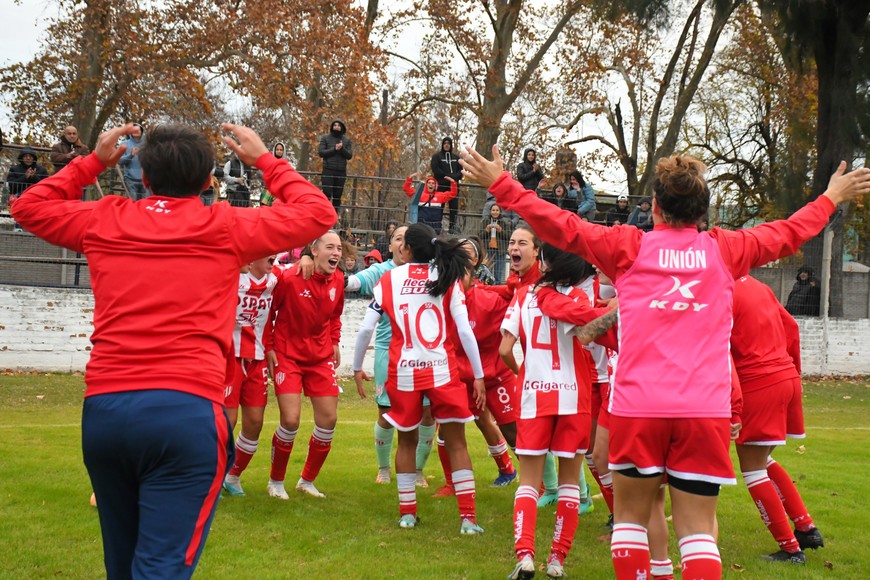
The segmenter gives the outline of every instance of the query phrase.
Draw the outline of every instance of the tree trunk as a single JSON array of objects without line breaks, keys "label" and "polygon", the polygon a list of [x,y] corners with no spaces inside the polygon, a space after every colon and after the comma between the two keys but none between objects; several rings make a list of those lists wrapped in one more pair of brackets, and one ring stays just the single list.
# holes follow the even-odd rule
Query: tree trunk
[{"label": "tree trunk", "polygon": [[103,51],[107,32],[110,28],[111,20],[111,10],[110,3],[103,0],[90,0],[87,5],[83,17],[85,23],[81,40],[73,49],[78,52],[77,66],[77,78],[73,85],[72,124],[78,129],[80,138],[89,148],[93,148],[101,127],[96,126],[97,116],[97,101],[99,97],[99,90],[104,74]]},{"label": "tree trunk", "polygon": [[311,146],[312,140],[317,138],[317,132],[322,124],[321,118],[323,106],[322,83],[322,74],[318,71],[314,75],[312,84],[306,90],[306,104],[309,112],[301,120],[300,126],[301,139],[297,157],[298,161],[297,166],[297,171],[309,171],[312,157]]},{"label": "tree trunk", "polygon": [[[828,17],[818,23],[819,33],[814,40],[814,49],[818,78],[817,164],[814,175],[811,199],[816,199],[826,190],[829,179],[841,161],[849,163],[857,151],[860,141],[855,121],[855,110],[857,99],[857,72],[858,58],[868,14],[867,4],[852,1],[850,6],[840,6],[838,10],[832,8],[825,13]],[[842,218],[834,222],[834,243],[830,295],[830,316],[840,318],[843,314],[843,274],[842,270],[843,232],[846,220]],[[819,272],[821,264],[821,238],[817,237],[805,246],[806,261]]]}]

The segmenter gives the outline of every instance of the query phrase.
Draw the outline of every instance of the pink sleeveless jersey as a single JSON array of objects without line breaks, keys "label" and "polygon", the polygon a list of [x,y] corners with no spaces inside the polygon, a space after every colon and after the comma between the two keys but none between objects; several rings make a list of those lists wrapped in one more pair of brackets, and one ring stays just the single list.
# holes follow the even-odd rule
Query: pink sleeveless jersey
[{"label": "pink sleeveless jersey", "polygon": [[734,281],[721,256],[716,240],[707,233],[688,228],[662,228],[644,235],[634,264],[616,282],[619,299],[619,363],[615,375],[609,410],[613,415],[635,417],[730,417],[731,372],[729,351]]}]

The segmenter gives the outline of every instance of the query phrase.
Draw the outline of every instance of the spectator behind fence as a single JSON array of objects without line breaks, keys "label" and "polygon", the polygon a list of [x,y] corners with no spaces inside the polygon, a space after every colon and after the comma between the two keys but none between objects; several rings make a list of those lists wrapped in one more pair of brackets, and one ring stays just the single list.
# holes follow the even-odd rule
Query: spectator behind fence
[{"label": "spectator behind fence", "polygon": [[595,191],[584,179],[582,175],[578,170],[574,170],[568,175],[569,187],[569,197],[573,197],[577,199],[577,212],[580,217],[586,219],[586,221],[593,222],[596,216],[596,210]]},{"label": "spectator behind fence", "polygon": [[389,249],[390,243],[393,233],[399,224],[396,220],[389,220],[386,225],[385,230],[385,235],[380,236],[375,243],[374,247],[385,260],[392,259],[392,254]]},{"label": "spectator behind fence", "polygon": [[[49,176],[46,168],[37,163],[37,155],[34,149],[28,147],[24,147],[17,157],[18,163],[10,168],[6,178],[6,182],[8,191],[8,201],[7,203],[10,208],[24,190]],[[14,231],[23,231],[16,221],[14,225]]]},{"label": "spectator behind fence", "polygon": [[383,258],[379,250],[373,249],[368,253],[364,256],[363,260],[365,268],[368,268],[374,264],[379,263],[383,263]]},{"label": "spectator behind fence", "polygon": [[[286,156],[286,148],[284,142],[278,142],[273,146],[272,153],[276,158],[289,162],[289,160]],[[271,206],[276,198],[267,190],[264,191],[260,198],[259,203],[262,206]]]},{"label": "spectator behind fence", "polygon": [[347,129],[343,121],[337,119],[332,122],[329,133],[322,136],[319,143],[318,154],[323,159],[322,178],[321,184],[323,192],[331,201],[337,213],[342,203],[342,196],[346,178],[347,163],[353,156],[353,143],[346,135]]},{"label": "spectator behind fence", "polygon": [[52,146],[49,159],[54,168],[55,172],[60,170],[76,157],[88,155],[89,150],[81,141],[76,127],[70,125],[65,128],[60,141]]},{"label": "spectator behind fence", "polygon": [[[455,184],[456,188],[456,196],[448,201],[448,216],[449,232],[454,233],[459,207],[459,183],[462,178],[461,168],[459,164],[459,158],[453,151],[453,141],[451,137],[443,137],[440,150],[433,155],[430,164],[433,175],[436,179],[438,192],[449,192]],[[440,232],[440,228],[436,230]]]},{"label": "spectator behind fence", "polygon": [[130,134],[123,144],[127,149],[120,159],[119,164],[123,170],[123,176],[124,182],[128,195],[134,200],[140,200],[151,195],[144,186],[142,182],[142,171],[138,156],[139,149],[143,146],[145,141],[144,132],[144,127],[138,123],[132,123],[133,128]]},{"label": "spectator behind fence", "polygon": [[438,191],[437,180],[433,177],[427,177],[422,187],[418,185],[416,189],[412,184],[413,179],[420,176],[419,171],[407,177],[402,189],[411,200],[409,211],[409,221],[413,223],[417,222],[427,224],[435,230],[436,234],[440,234],[442,230],[443,212],[443,206],[457,195],[457,182],[451,182],[451,189],[447,192]]},{"label": "spectator behind fence", "polygon": [[805,265],[799,268],[795,283],[787,299],[786,310],[794,316],[818,316],[820,312],[820,287],[818,281],[814,275],[814,269]]},{"label": "spectator behind fence", "polygon": [[67,168],[24,192],[12,212],[24,226],[46,241],[87,255],[94,295],[93,348],[85,376],[86,389],[82,419],[82,452],[97,500],[107,578],[191,578],[206,540],[224,477],[235,456],[232,432],[223,406],[227,355],[231,350],[240,266],[286,248],[301,245],[323,234],[335,221],[335,213],[318,189],[286,164],[273,158],[253,129],[224,123],[238,141],[225,136],[224,141],[245,163],[256,163],[282,202],[271,208],[245,209],[218,204],[205,208],[198,199],[214,165],[213,146],[202,133],[184,125],[159,125],[149,129],[147,143],[140,152],[144,182],[154,196],[138,204],[122,196],[107,196],[89,204],[78,201],[81,188],[119,160],[124,148],[115,148],[119,138],[130,131],[129,124],[101,134],[94,154],[73,161]]},{"label": "spectator behind fence", "polygon": [[628,224],[636,227],[644,231],[652,231],[653,227],[653,221],[651,207],[651,201],[649,197],[643,197],[636,208],[632,212],[628,219]]},{"label": "spectator behind fence", "polygon": [[250,207],[250,190],[248,186],[248,176],[251,170],[249,166],[242,162],[237,155],[232,155],[229,161],[226,162],[223,168],[223,180],[227,185],[226,190],[227,200],[233,207]]},{"label": "spectator behind fence", "polygon": [[536,160],[536,151],[532,148],[527,148],[523,154],[523,159],[516,169],[516,179],[526,190],[536,191],[539,184],[544,178],[544,174],[540,166]]},{"label": "spectator behind fence", "polygon": [[570,197],[568,187],[563,183],[557,183],[553,188],[551,193],[541,194],[541,198],[555,205],[561,209],[564,209],[576,213],[578,212],[577,196]]},{"label": "spectator behind fence", "polygon": [[605,222],[607,226],[622,225],[628,223],[630,213],[628,207],[629,200],[627,195],[618,195],[616,206],[607,211],[605,215]]},{"label": "spectator behind fence", "polygon": [[507,248],[513,228],[510,220],[502,215],[501,207],[495,203],[490,206],[489,216],[483,219],[481,223],[481,235],[482,245],[486,250],[486,262],[491,268],[497,284],[502,284],[505,280],[505,271]]}]

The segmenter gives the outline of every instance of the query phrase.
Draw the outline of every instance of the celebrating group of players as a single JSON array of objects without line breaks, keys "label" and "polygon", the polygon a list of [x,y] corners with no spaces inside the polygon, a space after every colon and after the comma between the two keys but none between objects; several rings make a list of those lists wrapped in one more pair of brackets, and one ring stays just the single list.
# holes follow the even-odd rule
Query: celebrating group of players
[{"label": "celebrating group of players", "polygon": [[[401,528],[414,528],[418,521],[416,487],[427,485],[421,473],[438,425],[439,450],[449,494],[457,496],[461,534],[482,534],[475,515],[475,483],[465,437],[465,424],[476,421],[499,468],[498,486],[517,478],[508,447],[519,460],[519,482],[514,503],[516,565],[508,578],[531,578],[535,572],[535,522],[542,491],[556,503],[556,522],[546,575],[561,578],[584,504],[589,502],[582,466],[584,457],[613,515],[612,556],[617,579],[673,578],[664,515],[664,487],[669,489],[684,578],[720,578],[715,511],[720,485],[736,483],[728,449],[735,439],[743,478],[779,549],[768,560],[805,563],[804,550],[825,545],[789,475],[769,455],[789,437],[803,437],[798,327],[767,287],[748,276],[749,269],[791,254],[823,228],[836,206],[870,190],[870,171],[837,169],[824,195],[789,218],[747,230],[699,232],[696,226],[707,214],[710,196],[701,162],[681,155],[659,161],[654,189],[654,230],[646,234],[633,227],[602,227],[557,210],[510,178],[495,149],[493,162],[468,149],[463,154],[464,171],[527,222],[514,231],[509,244],[512,272],[505,287],[477,285],[471,274],[483,255],[479,239],[439,236],[424,222],[396,228],[391,238],[392,259],[346,278],[335,271],[341,255],[339,236],[330,231],[310,243],[310,255],[286,271],[272,265],[275,256],[252,262],[240,277],[233,355],[228,363],[226,405],[234,424],[241,403],[243,416],[235,460],[223,487],[232,495],[244,495],[239,478],[257,447],[266,402],[267,374],[273,376],[281,421],[273,436],[269,495],[287,500],[283,479],[299,425],[301,394],[311,397],[315,425],[297,490],[321,498],[314,482],[330,450],[336,423],[338,388],[335,375],[345,288],[373,296],[355,343],[353,370],[360,396],[365,397],[363,357],[376,330],[374,381],[379,415],[375,428],[379,483],[389,483],[393,431],[399,431],[395,463]],[[517,341],[524,354],[520,365],[513,355]],[[553,458],[558,458],[558,476],[551,474]]]},{"label": "celebrating group of players", "polygon": [[[392,238],[394,261],[345,279],[336,275],[341,241],[326,229],[337,220],[331,204],[316,187],[271,154],[252,129],[224,123],[224,143],[245,163],[257,166],[277,201],[273,207],[203,206],[198,199],[214,165],[213,147],[201,132],[182,125],[155,125],[140,152],[144,184],[155,195],[137,202],[117,195],[82,203],[80,190],[125,153],[118,140],[135,129],[130,124],[101,134],[94,152],[26,190],[12,208],[13,218],[34,235],[87,256],[94,295],[94,328],[82,420],[83,456],[98,502],[107,577],[191,577],[207,538],[221,487],[241,495],[240,477],[256,449],[262,425],[268,372],[273,376],[282,418],[274,435],[269,495],[287,499],[283,481],[297,432],[302,393],[313,400],[315,427],[297,490],[320,497],[314,482],[329,452],[336,423],[338,386],[335,377],[345,286],[374,296],[356,340],[353,370],[362,396],[364,353],[376,327],[375,376],[380,414],[374,435],[380,451],[378,481],[388,483],[392,430],[400,432],[395,464],[402,528],[418,525],[415,486],[434,420],[440,426],[445,472],[459,504],[461,534],[483,533],[475,518],[475,485],[463,427],[476,417],[505,484],[517,477],[506,447],[513,447],[521,468],[514,506],[516,564],[509,578],[533,577],[536,504],[557,502],[554,535],[546,572],[560,578],[588,492],[581,480],[583,454],[613,513],[612,558],[617,579],[672,578],[663,508],[663,483],[669,489],[684,578],[721,578],[715,511],[719,485],[735,482],[728,446],[735,437],[743,476],[765,523],[781,548],[770,559],[802,563],[805,550],[824,543],[786,472],[769,455],[788,435],[802,436],[797,331],[769,291],[747,276],[750,268],[790,254],[823,228],[836,205],[870,192],[870,169],[836,170],[824,195],[787,219],[740,231],[697,231],[711,197],[699,161],[679,156],[660,160],[654,185],[653,231],[593,225],[538,198],[511,178],[494,147],[492,162],[466,148],[462,162],[465,175],[488,189],[504,209],[517,212],[529,226],[515,229],[509,248],[513,272],[505,288],[476,287],[469,273],[483,255],[478,241],[438,237],[426,223],[397,229]],[[269,255],[310,242],[311,263],[275,273]],[[618,310],[596,310],[597,300],[615,294]],[[235,446],[230,433],[241,404],[242,426]],[[517,341],[525,354],[521,367],[512,354]],[[559,458],[559,474],[554,476],[550,455]]]}]

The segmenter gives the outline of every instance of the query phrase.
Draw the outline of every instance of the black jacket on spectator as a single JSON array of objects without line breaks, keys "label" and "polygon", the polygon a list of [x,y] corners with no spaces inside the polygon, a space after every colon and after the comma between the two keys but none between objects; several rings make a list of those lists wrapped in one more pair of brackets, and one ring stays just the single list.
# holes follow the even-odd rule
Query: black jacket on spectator
[{"label": "black jacket on spectator", "polygon": [[[445,137],[442,141],[440,150],[433,155],[431,159],[430,166],[438,185],[438,191],[450,191],[450,183],[446,178],[451,177],[458,185],[463,176],[461,172],[462,169],[459,163],[459,158],[453,149],[453,142],[451,137]],[[450,143],[451,147],[449,152],[444,150],[444,143]]]},{"label": "black jacket on spectator", "polygon": [[526,190],[536,191],[539,184],[545,177],[538,163],[538,168],[536,171],[534,166],[538,159],[532,162],[527,159],[530,152],[536,152],[533,148],[527,148],[523,154],[523,161],[516,167],[516,179]]},{"label": "black jacket on spectator", "polygon": [[[10,168],[6,179],[9,195],[19,197],[25,189],[47,177],[48,173],[46,168],[36,163],[37,154],[31,147],[24,147],[17,157],[18,163]],[[32,165],[25,165],[23,158],[26,155],[33,155],[34,161]],[[31,168],[33,170],[29,175],[28,172]]]},{"label": "black jacket on spectator", "polygon": [[631,213],[627,205],[623,210],[618,204],[606,212],[605,217],[605,222],[607,226],[613,226],[617,221],[621,224],[627,224],[630,214]]},{"label": "black jacket on spectator", "polygon": [[[568,197],[568,190],[566,185],[559,183],[553,188],[552,192],[542,195],[541,198],[555,205],[561,209],[571,211],[572,213],[576,213],[578,209],[577,199]],[[561,187],[563,191],[563,195],[560,197],[555,194],[557,187]]]},{"label": "black jacket on spectator", "polygon": [[[345,135],[346,131],[346,127],[343,121],[336,119],[330,125],[337,123],[341,126],[341,131],[339,135],[336,135],[331,131],[320,138],[318,150],[318,154],[323,160],[323,170],[341,173],[346,173],[347,161],[353,157],[353,148],[351,140]],[[336,144],[340,142],[344,144],[340,150],[335,149]]]},{"label": "black jacket on spectator", "polygon": [[[794,316],[818,316],[820,312],[820,289],[818,281],[814,276],[814,272],[812,268],[805,266],[799,268],[795,283],[787,299],[786,310]],[[809,274],[805,280],[800,277],[803,273]]]}]

